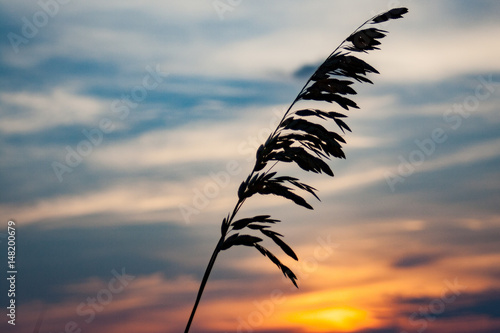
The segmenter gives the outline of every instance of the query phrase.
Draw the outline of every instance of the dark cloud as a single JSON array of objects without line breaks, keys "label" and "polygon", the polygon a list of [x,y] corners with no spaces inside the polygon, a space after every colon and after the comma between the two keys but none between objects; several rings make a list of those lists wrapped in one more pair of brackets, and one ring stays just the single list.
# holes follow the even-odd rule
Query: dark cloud
[{"label": "dark cloud", "polygon": [[472,3],[466,0],[458,0],[456,1],[447,1],[443,3],[447,10],[450,16],[456,19],[458,23],[470,25],[474,22],[486,24],[492,22],[492,17],[488,14],[500,12],[500,6],[498,1],[492,0],[484,0],[474,3]]},{"label": "dark cloud", "polygon": [[399,268],[409,268],[427,265],[432,263],[439,259],[439,257],[435,255],[415,254],[417,255],[410,255],[402,257],[398,259],[392,263],[392,267]]},{"label": "dark cloud", "polygon": [[[127,273],[135,276],[152,274],[158,272],[162,273],[168,278],[189,274],[197,275],[201,274],[193,263],[202,262],[204,258],[198,258],[195,254],[203,252],[203,248],[211,247],[207,240],[200,239],[187,228],[170,224],[151,224],[145,223],[141,225],[130,225],[98,228],[82,227],[48,229],[37,226],[18,227],[17,257],[19,274],[18,279],[19,292],[17,298],[21,303],[36,300],[53,303],[70,296],[63,291],[63,286],[80,283],[91,277],[97,277],[106,281],[110,278],[112,269],[120,270],[123,266]],[[192,255],[191,261],[186,261],[174,255],[180,252]]]},{"label": "dark cloud", "polygon": [[470,316],[483,316],[494,319],[500,318],[500,289],[493,289],[491,290],[486,290],[482,292],[474,293],[469,293],[459,296],[456,303],[450,305],[450,311],[443,312],[442,317],[445,318],[463,317]]},{"label": "dark cloud", "polygon": [[415,319],[424,319],[426,315],[430,316],[436,320],[445,319],[482,316],[494,319],[500,318],[500,290],[496,289],[490,289],[473,293],[468,293],[459,290],[455,291],[450,287],[444,297],[431,297],[399,298],[396,303],[410,305],[414,308],[414,312],[405,312],[401,315],[407,317],[413,314]]},{"label": "dark cloud", "polygon": [[303,65],[294,71],[292,75],[294,78],[303,80],[304,79],[308,79],[315,71],[321,63],[316,63],[318,64],[307,64]]},{"label": "dark cloud", "polygon": [[[427,82],[413,82],[393,84],[376,84],[369,88],[377,94],[386,92],[388,90],[394,92],[399,102],[407,106],[424,105],[429,105],[443,103],[450,104],[450,108],[455,103],[461,103],[466,95],[474,95],[476,86],[480,85],[482,81],[478,81],[481,77],[490,82],[490,75],[492,83],[496,85],[500,79],[500,73],[497,71],[488,72],[478,71],[477,72],[469,73],[449,78]],[[417,114],[410,114],[400,113],[399,117],[405,117],[420,116]]]},{"label": "dark cloud", "polygon": [[383,328],[371,329],[367,329],[353,332],[356,333],[401,333],[401,329],[396,327],[384,327]]},{"label": "dark cloud", "polygon": [[[98,278],[106,281],[110,279],[113,269],[120,271],[123,267],[128,275],[139,276],[161,273],[167,279],[174,279],[180,276],[192,275],[194,279],[201,279],[205,266],[210,254],[205,250],[213,248],[216,238],[217,228],[199,226],[191,228],[168,223],[144,224],[100,227],[83,227],[45,228],[37,226],[18,227],[18,250],[17,257],[19,274],[17,299],[23,303],[35,300],[40,300],[46,303],[56,303],[68,298],[88,296],[63,291],[65,286],[81,283],[90,278]],[[279,269],[272,274],[253,273],[234,267],[218,264],[214,270],[210,280],[238,281],[244,284],[257,284],[271,278],[278,283],[277,287],[288,287],[287,282],[281,281]],[[239,297],[249,297],[259,295],[251,288],[233,288],[228,286],[224,292],[210,291],[205,292],[205,299],[215,299]],[[222,253],[220,261],[234,261],[249,256],[261,256],[257,251],[249,251],[245,248],[230,254]],[[72,219],[74,223],[85,224],[85,218]],[[87,217],[87,221],[99,221],[99,216]],[[188,300],[178,296],[177,305]],[[7,242],[1,242],[3,249]],[[213,235],[213,239],[208,236]]]},{"label": "dark cloud", "polygon": [[[236,320],[235,323],[235,329],[231,331],[227,332],[223,332],[226,333],[232,332],[245,333],[253,333],[251,332],[260,333],[298,333],[303,332],[303,330],[294,328],[293,327],[285,329],[259,329],[256,327],[249,327],[251,326],[246,327],[242,324],[238,324]],[[207,328],[201,328],[201,330],[198,326],[198,330],[195,326],[192,331],[195,332],[212,333],[220,332],[222,331],[211,330],[213,329]]]}]

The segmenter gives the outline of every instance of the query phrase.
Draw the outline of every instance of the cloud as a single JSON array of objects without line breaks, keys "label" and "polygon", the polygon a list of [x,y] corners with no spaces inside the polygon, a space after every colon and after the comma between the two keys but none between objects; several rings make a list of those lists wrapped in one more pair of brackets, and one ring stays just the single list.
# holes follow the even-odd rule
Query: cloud
[{"label": "cloud", "polygon": [[[371,58],[372,63],[378,63],[377,68],[383,68],[381,82],[433,82],[470,73],[480,73],[496,71],[500,71],[500,64],[497,60],[500,55],[500,47],[496,45],[490,47],[487,36],[494,31],[498,31],[499,27],[493,24],[470,27],[462,29],[456,23],[451,26],[445,26],[435,32],[433,38],[429,39],[425,31],[409,33],[397,33],[393,36],[387,37],[392,39],[388,45],[384,45],[384,52],[392,55],[388,57],[378,54]],[[461,57],[451,57],[450,52],[460,52]],[[414,59],[410,67],[405,59]],[[485,52],[476,52],[483,49]],[[405,73],[402,77],[401,73]]]},{"label": "cloud", "polygon": [[355,331],[355,333],[400,333],[401,331],[401,329],[396,327],[386,327],[382,328],[374,329],[370,329]]},{"label": "cloud", "polygon": [[[69,57],[81,59],[109,59],[124,69],[134,63],[134,59],[142,59],[149,63],[161,63],[163,68],[169,68],[185,75],[202,73],[212,76],[236,76],[268,78],[277,74],[291,73],[304,64],[322,59],[354,29],[357,24],[352,24],[353,17],[358,17],[360,22],[367,18],[361,14],[341,16],[334,21],[336,29],[328,28],[332,12],[350,12],[350,5],[323,4],[320,11],[316,5],[306,8],[290,6],[284,12],[282,4],[266,6],[266,12],[280,14],[279,22],[263,16],[258,20],[268,28],[264,31],[253,29],[243,35],[243,40],[226,33],[225,29],[237,27],[230,19],[221,21],[210,3],[201,2],[182,5],[153,3],[139,6],[126,2],[117,7],[112,4],[91,3],[84,9],[92,14],[82,18],[79,14],[82,9],[77,3],[65,5],[40,35],[47,35],[53,43],[31,43],[26,46],[33,52],[21,52],[16,56],[5,52],[7,61],[18,66],[34,66],[41,61],[56,57]],[[486,21],[482,24],[464,26],[462,21],[448,19],[444,21],[436,5],[423,5],[411,3],[411,10],[403,25],[400,21],[391,24],[391,33],[384,42],[384,52],[371,54],[371,62],[384,69],[383,82],[419,81],[428,82],[472,72],[498,70],[498,55],[500,49],[489,43],[489,37],[499,28],[492,22]],[[261,9],[257,4],[243,4],[234,9],[232,19],[249,25],[249,16]],[[39,10],[38,6],[23,4],[9,5],[9,10],[20,16]],[[49,35],[61,21],[68,27],[63,31]],[[375,4],[370,3],[370,8],[386,9],[387,3],[381,1]],[[440,25],[440,29],[434,31],[433,39],[427,38],[430,27]],[[118,21],[111,19],[110,12],[118,13],[124,20]],[[450,50],[460,50],[461,57],[449,57]],[[425,29],[416,29],[424,16],[426,20]],[[420,59],[411,66],[401,59]],[[137,24],[137,19],[149,23],[145,25]],[[190,20],[197,23],[191,26],[184,23]],[[487,47],[489,52],[476,52]],[[94,20],[97,15],[107,19]],[[202,22],[212,23],[203,27]],[[307,43],[308,47],[299,47]],[[405,73],[404,79],[399,73]]]},{"label": "cloud", "polygon": [[18,92],[4,93],[0,94],[0,101],[10,112],[1,116],[2,121],[0,127],[0,131],[7,134],[13,134],[34,132],[53,128],[64,125],[73,125],[76,123],[87,125],[95,121],[97,117],[105,108],[104,104],[91,97],[78,95],[66,89],[58,88],[47,94],[23,92]]},{"label": "cloud", "polygon": [[156,211],[165,212],[172,210],[178,215],[178,205],[183,202],[183,198],[178,196],[179,190],[185,185],[168,182],[163,183],[152,182],[148,185],[142,182],[131,187],[131,183],[122,186],[118,185],[114,187],[70,195],[55,196],[51,198],[39,199],[29,203],[14,205],[0,205],[0,211],[15,217],[27,224],[47,220],[64,222],[64,220],[73,217],[101,214],[128,214],[132,215]]},{"label": "cloud", "polygon": [[442,314],[444,318],[454,317],[475,316],[485,316],[496,319],[500,318],[500,291],[495,289],[493,290],[486,290],[480,293],[464,295],[464,300],[455,307],[448,312]]},{"label": "cloud", "polygon": [[[420,307],[428,310],[421,313],[430,312],[429,307],[436,311],[433,316],[438,320],[444,320],[448,318],[458,318],[484,316],[492,318],[500,318],[500,311],[499,291],[495,289],[490,290],[484,290],[473,292],[462,292],[458,291],[456,294],[450,293],[446,300],[441,300],[442,303],[446,303],[445,306],[440,306],[441,311],[437,311],[439,298],[426,297],[410,298],[404,298],[398,299],[398,304],[410,304],[416,309]],[[404,315],[409,315],[412,313],[407,313]],[[420,318],[421,316],[416,317]]]},{"label": "cloud", "polygon": [[228,144],[240,133],[239,128],[228,124],[213,123],[209,124],[204,123],[196,124],[191,124],[171,130],[161,130],[151,131],[139,137],[106,146],[96,152],[91,158],[91,163],[99,167],[118,169],[124,168],[128,170],[189,163],[206,162],[213,160],[228,160],[238,156],[234,149],[234,145]]},{"label": "cloud", "polygon": [[[204,248],[213,246],[210,240],[200,236],[210,234],[211,227],[203,226],[188,228],[167,222],[155,223],[144,219],[139,223],[118,226],[92,225],[86,224],[84,218],[78,218],[71,226],[29,225],[22,225],[24,237],[18,237],[17,246],[26,250],[18,252],[18,261],[23,263],[24,276],[18,275],[18,288],[16,295],[18,302],[23,303],[37,300],[53,304],[72,298],[85,299],[91,291],[95,294],[102,286],[102,280],[106,283],[112,276],[111,271],[124,269],[129,274],[136,276],[162,274],[163,279],[183,281],[198,279],[206,258],[198,255]],[[180,252],[187,254],[187,258],[180,258],[175,254]],[[227,277],[227,270],[219,268],[221,274]],[[16,220],[20,228],[23,220]],[[31,278],[36,275],[36,279]]]},{"label": "cloud", "polygon": [[434,255],[426,255],[419,254],[415,255],[411,255],[400,258],[393,263],[392,266],[396,268],[410,268],[419,266],[423,265],[427,265],[434,262],[439,259],[438,258],[438,257]]}]

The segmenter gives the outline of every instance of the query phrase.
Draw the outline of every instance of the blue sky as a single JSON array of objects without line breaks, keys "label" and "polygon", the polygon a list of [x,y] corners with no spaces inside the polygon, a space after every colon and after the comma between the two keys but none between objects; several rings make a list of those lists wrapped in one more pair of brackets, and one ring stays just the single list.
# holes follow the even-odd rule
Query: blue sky
[{"label": "blue sky", "polygon": [[[371,16],[395,6],[407,6],[411,11],[401,20],[389,21],[381,49],[364,58],[382,73],[373,77],[374,85],[356,85],[358,110],[349,111],[347,121],[353,132],[345,134],[347,159],[331,161],[334,179],[305,174],[290,166],[280,166],[279,171],[293,175],[317,188],[322,202],[314,202],[315,211],[306,211],[276,197],[246,202],[243,214],[269,214],[283,221],[278,229],[302,260],[289,266],[299,272],[299,291],[291,291],[279,272],[259,254],[246,248],[226,251],[217,262],[192,332],[235,331],[244,323],[259,332],[411,332],[425,326],[426,332],[473,330],[477,332],[496,332],[500,327],[498,300],[500,155],[499,150],[500,46],[495,38],[500,32],[500,5],[495,1],[357,1],[274,2],[224,1],[43,1],[0,1],[0,219],[4,236],[7,220],[14,219],[18,230],[18,283],[19,321],[15,328],[2,321],[0,327],[13,332],[30,332],[40,313],[46,311],[41,332],[62,331],[66,322],[75,321],[82,329],[94,332],[180,331],[186,321],[204,268],[219,236],[219,223],[236,202],[236,190],[253,166],[256,148],[265,140],[307,79],[306,71],[318,65],[353,30]],[[98,294],[121,268],[135,278],[88,322],[76,309],[87,297]],[[467,288],[433,320],[409,321],[413,313],[433,302],[447,284],[458,280]],[[249,318],[275,289],[287,300],[274,304],[272,313],[253,326]],[[334,248],[325,259],[315,258],[316,249],[326,242]],[[340,316],[356,318],[355,322],[334,320]]]}]

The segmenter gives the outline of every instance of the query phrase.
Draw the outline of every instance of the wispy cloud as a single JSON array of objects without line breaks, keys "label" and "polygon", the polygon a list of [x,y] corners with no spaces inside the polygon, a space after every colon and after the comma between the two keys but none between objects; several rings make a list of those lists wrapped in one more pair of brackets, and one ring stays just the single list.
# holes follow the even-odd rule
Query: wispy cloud
[{"label": "wispy cloud", "polygon": [[6,134],[16,134],[33,132],[52,129],[61,126],[65,126],[78,124],[83,126],[88,125],[94,122],[99,114],[105,109],[105,104],[91,97],[79,95],[64,89],[57,88],[48,93],[31,93],[27,92],[3,93],[0,96],[0,101],[6,109],[10,110],[10,112],[1,116],[2,122],[0,126],[0,131]]}]

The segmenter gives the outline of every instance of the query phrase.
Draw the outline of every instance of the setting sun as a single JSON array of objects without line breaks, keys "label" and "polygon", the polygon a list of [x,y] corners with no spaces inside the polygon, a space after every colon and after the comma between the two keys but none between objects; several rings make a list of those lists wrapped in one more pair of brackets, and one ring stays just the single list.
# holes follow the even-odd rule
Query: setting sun
[{"label": "setting sun", "polygon": [[345,332],[349,332],[360,328],[360,326],[365,326],[368,315],[366,311],[350,307],[334,307],[324,309],[308,311],[293,314],[289,319],[291,321],[313,330],[320,331],[329,331],[333,330]]}]

